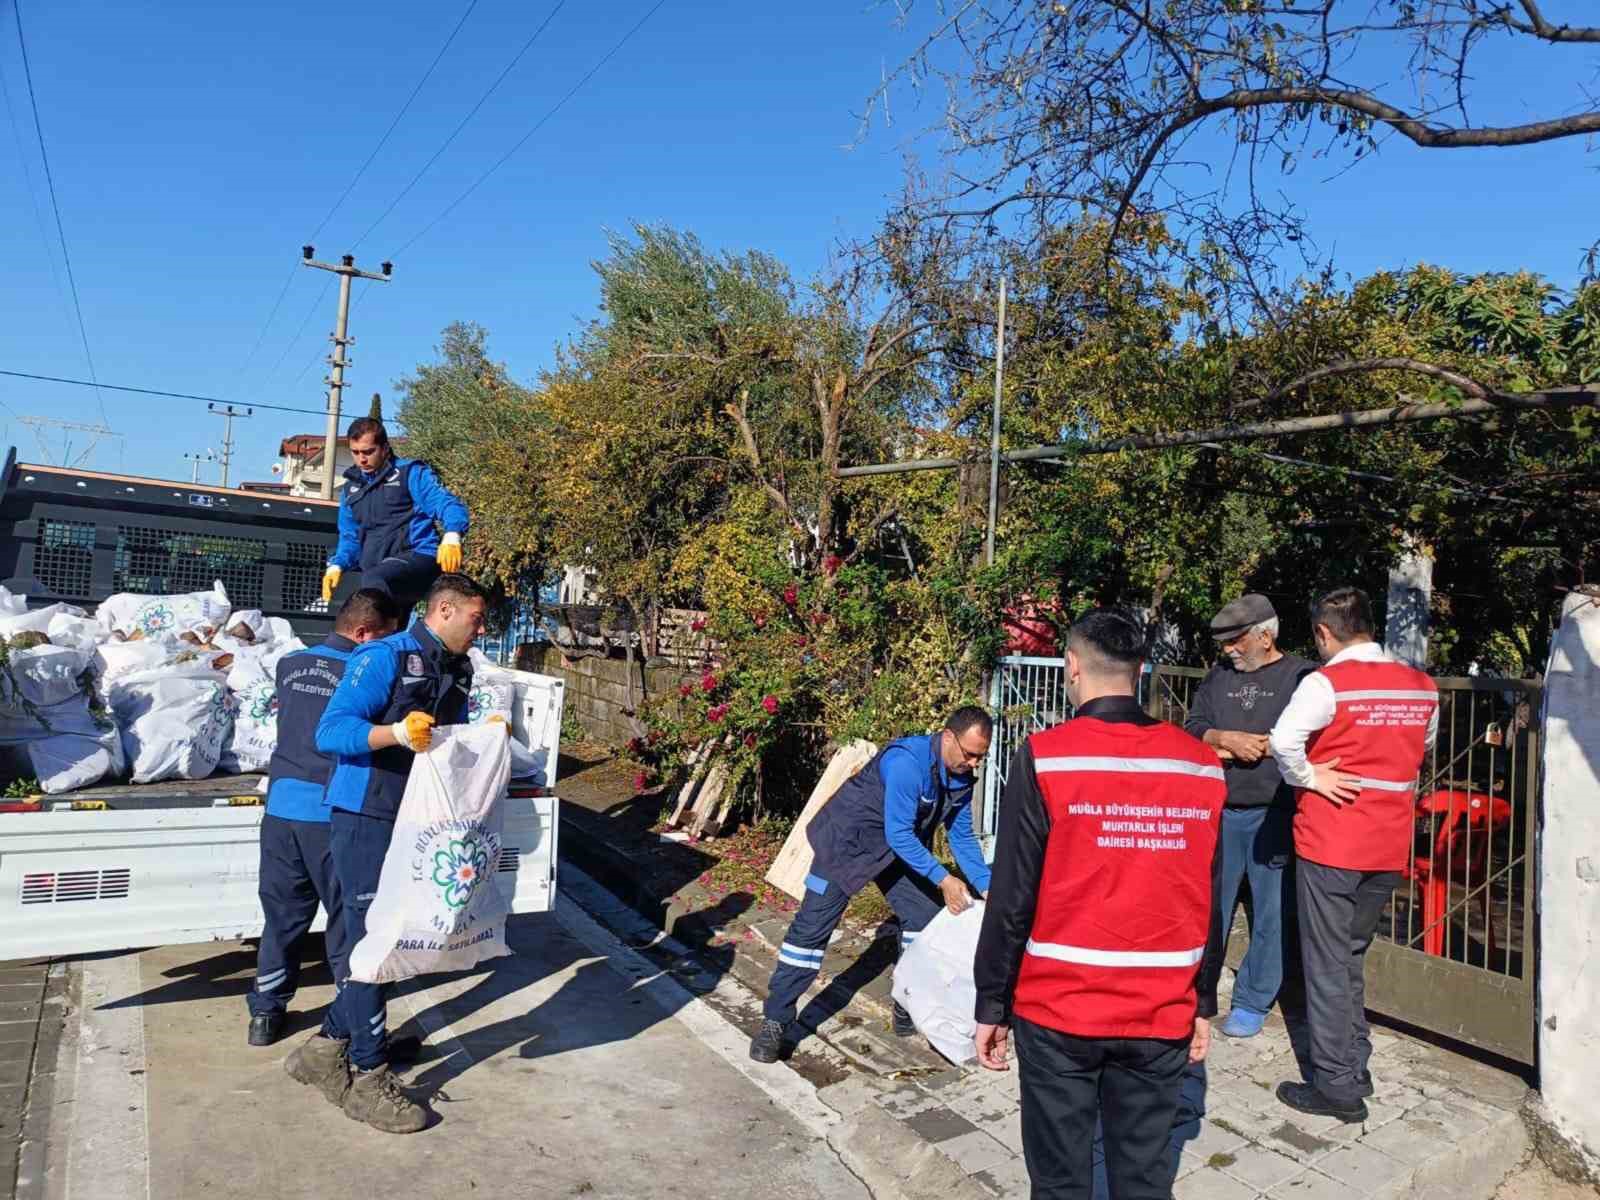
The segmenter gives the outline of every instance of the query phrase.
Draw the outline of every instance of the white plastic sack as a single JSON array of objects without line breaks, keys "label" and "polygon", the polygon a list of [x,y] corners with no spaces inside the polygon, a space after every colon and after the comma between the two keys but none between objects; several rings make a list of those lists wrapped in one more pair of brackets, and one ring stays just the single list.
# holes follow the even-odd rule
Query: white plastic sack
[{"label": "white plastic sack", "polygon": [[96,617],[105,629],[127,636],[139,631],[146,637],[190,634],[204,640],[223,628],[231,611],[231,605],[222,582],[217,580],[210,591],[168,595],[121,593],[109,597],[97,607]]},{"label": "white plastic sack", "polygon": [[73,733],[60,733],[29,742],[27,750],[34,774],[45,794],[56,794],[93,785],[108,777],[120,777],[126,765],[119,731],[112,725],[95,736]]},{"label": "white plastic sack", "polygon": [[940,1054],[959,1066],[976,1058],[976,1034],[974,964],[984,905],[976,901],[958,917],[943,906],[902,955],[893,972],[892,997],[907,1011],[917,1028]]},{"label": "white plastic sack", "polygon": [[159,667],[170,660],[179,652],[180,644],[173,640],[159,637],[154,639],[129,642],[106,641],[96,647],[92,666],[96,676],[95,688],[102,702],[109,707],[110,689],[120,681]]},{"label": "white plastic sack", "polygon": [[276,745],[277,695],[275,681],[271,676],[262,676],[244,688],[233,690],[234,716],[229,737],[217,763],[223,772],[240,773],[263,771],[267,769]]},{"label": "white plastic sack", "polygon": [[19,615],[26,612],[26,597],[13,593],[7,588],[0,586],[0,615]]},{"label": "white plastic sack", "polygon": [[0,677],[0,703],[14,707],[20,702],[39,707],[57,705],[84,691],[78,681],[92,661],[88,651],[72,647],[43,644],[35,647],[10,650],[8,677]]},{"label": "white plastic sack", "polygon": [[107,636],[102,626],[93,618],[81,615],[73,615],[68,612],[58,612],[51,617],[46,633],[52,645],[77,647],[92,653]]},{"label": "white plastic sack", "polygon": [[77,694],[55,705],[39,706],[31,714],[0,706],[0,745],[16,745],[63,734],[74,734],[94,738],[102,735],[104,727],[91,715],[88,696]]},{"label": "white plastic sack", "polygon": [[63,614],[82,618],[85,614],[83,609],[64,603],[55,603],[31,611],[25,610],[0,616],[0,637],[11,637],[23,632],[35,632],[47,635],[48,628],[55,617]]},{"label": "white plastic sack", "polygon": [[132,767],[132,781],[139,784],[173,778],[204,779],[215,771],[232,725],[229,696],[221,675],[213,671],[203,660],[136,673],[110,686],[110,706],[122,731],[124,751]]},{"label": "white plastic sack", "polygon": [[365,937],[350,951],[350,977],[362,982],[392,982],[424,974],[468,969],[485,959],[510,954],[503,935],[510,900],[496,882],[503,837],[503,797],[510,773],[509,738],[495,726],[452,726],[435,729],[433,747],[416,758],[403,796],[375,899],[367,915]]},{"label": "white plastic sack", "polygon": [[[517,686],[515,676],[492,662],[476,647],[469,649],[469,660],[474,670],[468,703],[467,724],[476,725],[485,722],[492,716],[499,716],[514,728],[517,703]],[[523,743],[513,738],[510,746],[512,778],[524,779],[540,775],[544,770],[541,760]]]}]

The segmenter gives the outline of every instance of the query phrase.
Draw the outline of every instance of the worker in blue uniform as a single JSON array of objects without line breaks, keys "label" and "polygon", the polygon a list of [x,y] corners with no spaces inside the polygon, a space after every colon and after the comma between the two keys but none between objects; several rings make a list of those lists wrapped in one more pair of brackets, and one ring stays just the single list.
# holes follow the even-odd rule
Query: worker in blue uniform
[{"label": "worker in blue uniform", "polygon": [[322,586],[323,601],[331,603],[344,571],[360,567],[362,586],[380,588],[393,594],[404,612],[411,610],[441,573],[456,573],[462,568],[462,539],[468,530],[469,514],[465,504],[442,485],[432,467],[421,460],[395,458],[383,423],[371,417],[352,421],[346,440],[355,465],[345,471],[338,512],[339,539],[325,570]]},{"label": "worker in blue uniform", "polygon": [[[839,789],[814,817],[806,832],[815,854],[804,897],[780,949],[764,1007],[764,1018],[750,1045],[750,1058],[766,1064],[779,1060],[800,999],[819,973],[829,940],[852,897],[869,883],[876,882],[899,920],[901,950],[910,945],[942,905],[958,915],[972,904],[971,887],[986,895],[991,875],[972,827],[973,769],[988,752],[993,722],[983,708],[965,707],[956,710],[938,733],[896,739]],[[942,825],[947,831],[951,850],[966,880],[951,874],[930,852],[934,832]],[[899,1037],[916,1032],[908,1014],[896,1003],[892,1028]]]},{"label": "worker in blue uniform", "polygon": [[[341,898],[343,936],[352,949],[366,933],[366,916],[375,895],[414,755],[430,747],[433,726],[465,723],[472,671],[467,652],[484,629],[486,597],[482,588],[467,576],[445,573],[427,592],[425,614],[404,631],[357,648],[316,729],[316,747],[336,760],[326,796],[331,807],[330,845]],[[357,982],[345,976],[320,1031],[294,1051],[284,1065],[294,1079],[317,1087],[350,1117],[391,1133],[417,1132],[426,1124],[426,1110],[406,1095],[389,1069],[384,985]]]},{"label": "worker in blue uniform", "polygon": [[342,975],[349,948],[341,935],[339,892],[329,845],[329,812],[324,793],[334,765],[314,745],[317,726],[356,646],[394,633],[401,613],[388,592],[363,588],[349,596],[336,615],[333,633],[319,645],[282,656],[276,667],[277,743],[270,761],[266,811],[260,829],[259,893],[264,918],[254,985],[247,997],[250,1046],[269,1046],[280,1038],[299,975],[301,943],[314,921],[319,902],[328,915],[325,942],[328,963],[336,979]]}]

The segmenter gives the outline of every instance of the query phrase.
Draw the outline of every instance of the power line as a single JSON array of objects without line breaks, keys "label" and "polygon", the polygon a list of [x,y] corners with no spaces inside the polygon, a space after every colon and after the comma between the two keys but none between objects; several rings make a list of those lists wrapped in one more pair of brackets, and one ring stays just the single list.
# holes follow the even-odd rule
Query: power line
[{"label": "power line", "polygon": [[405,114],[435,70],[477,5],[478,0],[470,0],[463,14],[441,48],[353,179],[307,240],[313,243],[348,197],[387,143]]},{"label": "power line", "polygon": [[[13,0],[19,45],[42,162],[58,232],[64,264],[86,361],[92,382],[98,379],[90,349],[76,283],[43,133],[25,40],[19,0]],[[103,397],[96,389],[102,423],[107,421]]]},{"label": "power line", "polygon": [[534,44],[565,5],[566,0],[559,0],[551,12],[522,46],[513,58],[436,151],[382,213],[357,240],[352,249],[356,249],[380,226],[445,152]]},{"label": "power line", "polygon": [[[389,140],[413,102],[430,78],[477,5],[480,0],[469,0],[467,7],[440,49],[369,155],[341,194],[316,227],[308,240],[313,243],[352,192]],[[235,377],[236,384],[258,352],[297,274],[297,262],[287,274],[255,343],[241,364]]]},{"label": "power line", "polygon": [[[137,387],[8,370],[0,370],[0,376],[85,387],[92,387],[120,392],[225,404],[230,402],[219,397]],[[267,410],[287,412],[318,416],[326,415],[326,409],[308,409],[251,402],[251,407]],[[15,414],[14,410],[0,401],[0,406]]]},{"label": "power line", "polygon": [[639,31],[668,1],[658,0],[655,5],[506,153],[443,210],[397,250],[392,257],[397,258],[429,232],[452,212],[508,161],[592,79]]},{"label": "power line", "polygon": [[52,280],[53,287],[62,309],[62,314],[69,317],[66,292],[62,284],[55,257],[50,248],[43,214],[32,178],[32,174],[13,107],[9,95],[9,87],[2,69],[0,71],[0,99],[4,100],[12,137],[22,169],[23,183],[28,194],[36,228]]}]

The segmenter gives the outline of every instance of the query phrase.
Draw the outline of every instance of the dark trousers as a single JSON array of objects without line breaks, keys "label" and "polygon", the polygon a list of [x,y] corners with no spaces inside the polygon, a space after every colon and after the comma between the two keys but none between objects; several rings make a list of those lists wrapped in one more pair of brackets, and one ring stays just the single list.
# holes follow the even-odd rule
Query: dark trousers
[{"label": "dark trousers", "polygon": [[330,845],[342,901],[342,934],[348,950],[335,978],[338,992],[324,1019],[323,1036],[349,1042],[351,1063],[367,1071],[387,1062],[386,1000],[389,986],[351,981],[348,975],[348,952],[365,936],[367,913],[376,894],[383,862],[393,835],[394,823],[335,808],[332,813]]},{"label": "dark trousers", "polygon": [[411,554],[401,557],[386,558],[361,573],[360,586],[380,589],[390,593],[402,609],[402,629],[408,623],[410,611],[422,598],[441,572],[434,555]]},{"label": "dark trousers", "polygon": [[1151,1039],[1095,1039],[1078,1037],[1013,1017],[1013,1030],[1019,1073],[1023,1151],[1031,1183],[1031,1200],[1090,1200],[1094,1182],[1093,1141],[1098,1123],[1104,1130],[1104,1169],[1112,1200],[1170,1200],[1175,1173],[1169,1150],[1187,1068],[1188,1042]]},{"label": "dark trousers", "polygon": [[1330,867],[1302,859],[1297,862],[1297,884],[1306,1009],[1313,1083],[1327,1099],[1350,1105],[1359,1100],[1360,1077],[1367,1071],[1371,1053],[1370,1033],[1364,1010],[1364,958],[1375,934],[1384,907],[1401,877],[1397,871],[1370,872]]},{"label": "dark trousers", "polygon": [[[764,1008],[765,1018],[788,1024],[795,1019],[799,1001],[818,975],[829,940],[852,897],[837,885],[813,877],[807,881],[807,891],[782,944]],[[904,949],[937,913],[943,902],[936,888],[921,877],[895,864],[883,872],[875,881],[894,912],[900,926],[900,949]]]},{"label": "dark trousers", "polygon": [[260,870],[258,891],[264,916],[254,986],[246,999],[251,1016],[284,1014],[298,986],[301,943],[314,921],[319,902],[329,915],[325,941],[327,960],[336,979],[343,974],[348,951],[340,929],[340,898],[330,850],[330,827],[327,823],[290,820],[267,814],[260,828]]},{"label": "dark trousers", "polygon": [[[1181,1080],[1179,1099],[1165,1151],[1167,1178],[1176,1180],[1184,1146],[1199,1136],[1206,1111],[1208,1080],[1205,1062],[1187,1065]],[[1093,1153],[1094,1171],[1093,1200],[1114,1200],[1107,1176],[1102,1123],[1096,1130]]]},{"label": "dark trousers", "polygon": [[1242,880],[1248,879],[1251,898],[1250,939],[1248,949],[1238,971],[1232,995],[1233,1007],[1259,1013],[1269,1012],[1283,983],[1285,950],[1285,897],[1284,879],[1293,858],[1292,811],[1272,807],[1223,809],[1220,833],[1223,858],[1219,902],[1225,933],[1231,926]]}]

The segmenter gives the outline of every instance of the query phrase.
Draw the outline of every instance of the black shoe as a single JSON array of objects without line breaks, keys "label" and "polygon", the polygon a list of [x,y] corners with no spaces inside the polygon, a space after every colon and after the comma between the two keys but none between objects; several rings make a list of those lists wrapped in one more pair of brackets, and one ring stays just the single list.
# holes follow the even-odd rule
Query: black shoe
[{"label": "black shoe", "polygon": [[1358,1093],[1363,1099],[1370,1098],[1374,1095],[1374,1086],[1372,1077],[1369,1071],[1362,1071],[1358,1077]]},{"label": "black shoe", "polygon": [[765,1019],[752,1039],[749,1052],[751,1059],[759,1063],[770,1064],[779,1061],[785,1027],[783,1023],[770,1019]]},{"label": "black shoe", "polygon": [[1357,1099],[1351,1104],[1340,1104],[1327,1097],[1311,1084],[1295,1082],[1282,1082],[1275,1091],[1280,1102],[1295,1110],[1309,1115],[1334,1117],[1347,1124],[1363,1123],[1368,1118],[1368,1110],[1363,1100]]},{"label": "black shoe", "polygon": [[286,1020],[285,1014],[281,1013],[255,1015],[250,1020],[248,1032],[248,1045],[256,1047],[264,1047],[272,1045],[281,1038]]},{"label": "black shoe", "polygon": [[395,1068],[403,1068],[415,1065],[420,1057],[423,1044],[421,1037],[409,1035],[389,1038],[387,1045],[388,1063]]},{"label": "black shoe", "polygon": [[892,1024],[892,1030],[895,1036],[903,1038],[915,1036],[917,1029],[909,1013],[896,1001],[893,1005]]}]

